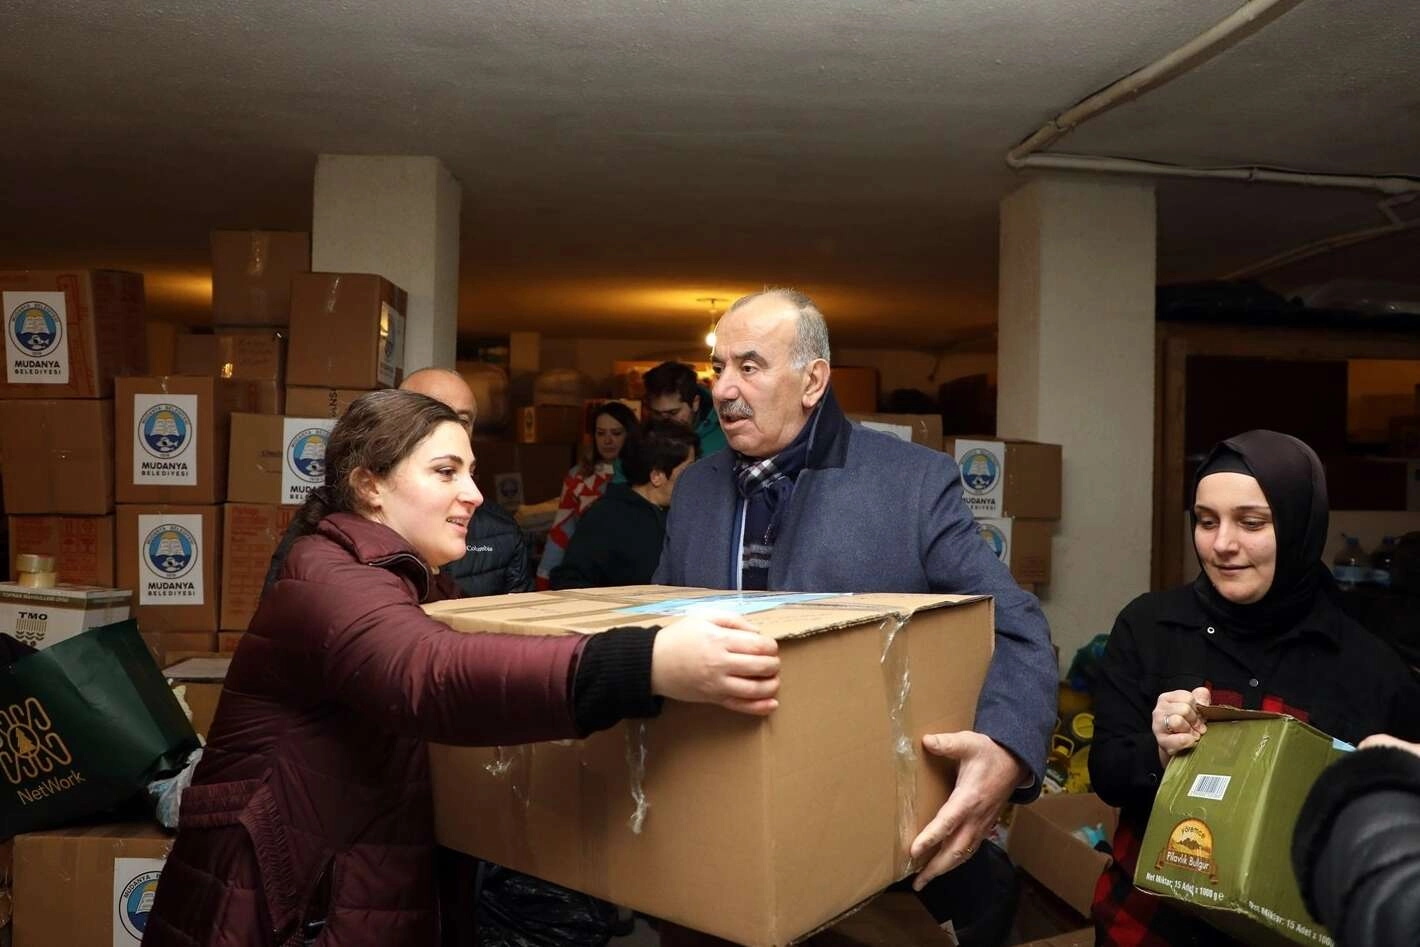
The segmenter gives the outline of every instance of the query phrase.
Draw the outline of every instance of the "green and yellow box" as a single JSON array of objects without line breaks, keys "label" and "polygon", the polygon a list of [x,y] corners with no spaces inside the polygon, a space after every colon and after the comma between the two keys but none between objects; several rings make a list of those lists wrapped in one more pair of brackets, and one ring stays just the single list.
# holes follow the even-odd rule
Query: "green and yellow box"
[{"label": "green and yellow box", "polygon": [[1352,748],[1287,715],[1214,706],[1203,711],[1209,729],[1193,750],[1173,758],[1164,773],[1140,850],[1134,880],[1137,887],[1196,909],[1209,923],[1247,943],[1263,945],[1333,945],[1331,935],[1308,915],[1290,861],[1292,833],[1307,793],[1324,769]]}]

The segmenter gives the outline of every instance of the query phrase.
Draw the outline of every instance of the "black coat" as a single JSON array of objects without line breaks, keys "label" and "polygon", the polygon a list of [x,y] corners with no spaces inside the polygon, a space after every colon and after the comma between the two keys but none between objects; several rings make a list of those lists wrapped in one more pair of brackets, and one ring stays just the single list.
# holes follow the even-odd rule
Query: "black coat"
[{"label": "black coat", "polygon": [[609,484],[604,496],[591,505],[582,516],[561,563],[551,573],[552,588],[558,589],[650,584],[659,563],[664,539],[665,511],[636,493],[628,484]]},{"label": "black coat", "polygon": [[451,578],[463,597],[493,595],[530,591],[535,583],[530,564],[530,557],[522,530],[512,516],[494,503],[485,503],[475,512],[466,540],[466,553],[464,557],[446,566],[441,570]]},{"label": "black coat", "polygon": [[1381,748],[1358,751],[1330,767],[1312,788],[1297,823],[1292,854],[1294,867],[1310,911],[1332,932],[1341,947],[1410,947],[1420,943],[1420,778],[1420,757],[1399,749]]}]

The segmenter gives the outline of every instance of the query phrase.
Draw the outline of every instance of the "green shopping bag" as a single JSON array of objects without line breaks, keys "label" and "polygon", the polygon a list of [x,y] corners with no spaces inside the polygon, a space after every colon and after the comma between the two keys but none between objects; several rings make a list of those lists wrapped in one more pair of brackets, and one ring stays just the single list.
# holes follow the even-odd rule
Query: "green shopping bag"
[{"label": "green shopping bag", "polygon": [[95,628],[24,657],[0,671],[0,838],[51,827],[123,803],[160,773],[179,769],[187,755],[200,743],[161,672],[139,636],[135,620]]}]

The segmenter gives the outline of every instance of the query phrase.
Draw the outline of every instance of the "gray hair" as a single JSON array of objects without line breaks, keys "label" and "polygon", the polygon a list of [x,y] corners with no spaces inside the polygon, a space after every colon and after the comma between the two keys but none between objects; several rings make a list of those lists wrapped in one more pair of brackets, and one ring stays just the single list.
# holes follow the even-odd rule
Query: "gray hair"
[{"label": "gray hair", "polygon": [[727,315],[744,305],[764,297],[774,297],[787,303],[795,309],[797,319],[795,340],[790,353],[792,368],[800,371],[813,361],[819,359],[831,362],[829,335],[824,317],[810,297],[795,289],[783,287],[766,287],[764,290],[741,297],[732,304],[727,311]]}]

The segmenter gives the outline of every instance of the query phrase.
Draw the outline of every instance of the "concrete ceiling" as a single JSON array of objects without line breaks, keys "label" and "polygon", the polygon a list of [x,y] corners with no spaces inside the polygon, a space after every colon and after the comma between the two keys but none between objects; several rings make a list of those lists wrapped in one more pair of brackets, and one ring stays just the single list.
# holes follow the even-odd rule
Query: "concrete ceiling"
[{"label": "concrete ceiling", "polygon": [[[528,328],[550,334],[692,339],[704,330],[703,296],[733,296],[768,283],[797,285],[818,296],[840,342],[932,346],[994,321],[997,201],[1023,180],[1002,163],[1003,152],[1061,109],[1198,34],[1239,5],[1237,0],[815,0],[518,0],[294,3],[193,0],[170,4],[0,0],[0,117],[7,145],[0,153],[0,263],[122,265],[145,271],[153,314],[200,321],[204,316],[209,228],[308,229],[314,161],[319,153],[426,154],[441,157],[464,187],[460,330],[468,336]],[[1255,164],[1352,173],[1420,173],[1420,61],[1414,0],[1307,0],[1277,21],[1191,74],[1078,130],[1058,150],[1210,164]],[[1213,276],[1313,238],[1383,222],[1367,194],[1209,183],[1160,185],[1160,278]],[[1416,270],[1415,241],[1402,264],[1372,249],[1367,258],[1406,273]]]}]

